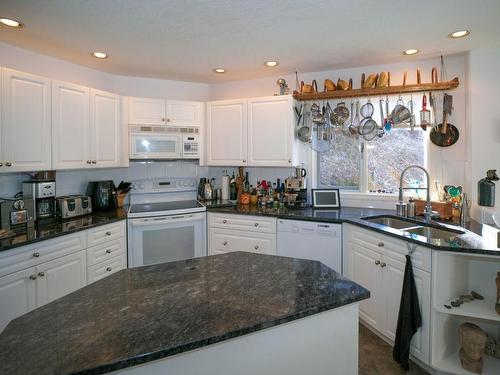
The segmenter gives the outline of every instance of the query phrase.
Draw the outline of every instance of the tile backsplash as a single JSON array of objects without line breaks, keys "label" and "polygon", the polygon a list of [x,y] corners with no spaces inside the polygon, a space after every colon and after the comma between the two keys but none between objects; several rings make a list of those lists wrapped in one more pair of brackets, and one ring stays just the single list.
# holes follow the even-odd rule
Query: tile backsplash
[{"label": "tile backsplash", "polygon": [[[142,161],[130,162],[129,168],[116,168],[89,170],[78,170],[58,171],[56,175],[56,192],[57,196],[76,194],[84,194],[88,181],[112,179],[117,184],[122,180],[129,181],[170,177],[191,177],[195,178],[206,177],[214,177],[216,181],[216,187],[220,187],[223,171],[227,170],[229,174],[237,173],[237,167],[213,167],[199,166],[197,161],[180,160],[176,161]],[[9,198],[22,190],[22,182],[31,178],[25,173],[0,174],[0,197]],[[294,174],[294,168],[245,168],[249,173],[250,183],[255,186],[257,180],[264,179],[274,181],[278,178],[283,179]]]}]

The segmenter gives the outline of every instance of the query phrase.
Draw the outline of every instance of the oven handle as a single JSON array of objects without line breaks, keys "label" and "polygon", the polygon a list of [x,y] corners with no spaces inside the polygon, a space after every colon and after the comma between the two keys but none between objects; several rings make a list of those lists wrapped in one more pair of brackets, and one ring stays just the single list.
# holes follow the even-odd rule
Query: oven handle
[{"label": "oven handle", "polygon": [[160,224],[165,223],[175,223],[190,222],[200,220],[204,216],[197,214],[188,214],[184,215],[176,215],[163,217],[159,217],[139,219],[131,219],[131,226],[151,226]]}]

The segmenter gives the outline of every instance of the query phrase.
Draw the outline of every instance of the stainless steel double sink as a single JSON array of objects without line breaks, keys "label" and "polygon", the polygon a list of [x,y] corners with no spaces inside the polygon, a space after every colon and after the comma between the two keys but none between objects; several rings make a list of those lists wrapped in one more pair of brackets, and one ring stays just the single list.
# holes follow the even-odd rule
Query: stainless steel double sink
[{"label": "stainless steel double sink", "polygon": [[391,216],[376,216],[372,217],[366,217],[361,219],[363,220],[391,228],[401,230],[411,235],[422,236],[428,239],[443,240],[452,240],[458,236],[465,233],[463,231],[440,228],[415,221],[405,219]]}]

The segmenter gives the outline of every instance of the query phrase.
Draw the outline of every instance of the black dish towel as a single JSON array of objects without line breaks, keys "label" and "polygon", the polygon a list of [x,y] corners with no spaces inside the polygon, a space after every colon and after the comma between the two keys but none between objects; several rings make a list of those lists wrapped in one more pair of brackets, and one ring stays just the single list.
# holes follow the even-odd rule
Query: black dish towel
[{"label": "black dish towel", "polygon": [[398,362],[405,371],[409,371],[409,360],[410,344],[413,336],[422,324],[422,319],[415,282],[413,274],[412,264],[410,255],[406,255],[406,263],[402,291],[394,348],[393,349],[393,359]]}]

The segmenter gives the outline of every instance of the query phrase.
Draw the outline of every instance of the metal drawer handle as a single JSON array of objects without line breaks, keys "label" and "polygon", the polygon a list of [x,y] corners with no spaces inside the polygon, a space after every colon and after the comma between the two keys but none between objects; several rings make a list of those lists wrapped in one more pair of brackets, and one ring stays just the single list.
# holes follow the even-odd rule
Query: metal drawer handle
[{"label": "metal drawer handle", "polygon": [[224,241],[223,244],[223,246],[226,246],[227,245],[227,241]]},{"label": "metal drawer handle", "polygon": [[39,271],[38,276],[42,277],[46,275],[45,274],[44,272],[40,272]]},{"label": "metal drawer handle", "polygon": [[0,162],[0,167],[4,166],[3,165],[3,164],[4,163]]},{"label": "metal drawer handle", "polygon": [[35,252],[34,254],[33,252],[33,257],[37,258],[40,257],[40,253],[39,252]]},{"label": "metal drawer handle", "polygon": [[38,278],[37,277],[36,275],[30,275],[29,278],[30,280],[34,280]]},{"label": "metal drawer handle", "polygon": [[107,249],[106,252],[108,254],[109,254],[113,251],[111,249]]},{"label": "metal drawer handle", "polygon": [[228,223],[226,222],[228,221],[224,219],[222,222],[224,224]]},{"label": "metal drawer handle", "polygon": [[86,162],[87,164],[91,164],[91,160],[87,160]]},{"label": "metal drawer handle", "polygon": [[386,263],[382,262],[384,263],[382,263],[379,265],[383,268],[386,267]]},{"label": "metal drawer handle", "polygon": [[381,261],[380,263],[380,260],[376,260],[375,263],[375,265],[380,265]]},{"label": "metal drawer handle", "polygon": [[12,165],[12,163],[10,162],[6,162],[6,164],[4,164],[8,167],[11,167]]},{"label": "metal drawer handle", "polygon": [[244,159],[241,161],[244,163],[246,163],[246,160]]},{"label": "metal drawer handle", "polygon": [[379,242],[377,246],[379,247],[383,247],[384,245],[383,241],[382,243],[381,241],[380,244]]},{"label": "metal drawer handle", "polygon": [[109,231],[105,233],[107,235],[105,236],[110,236],[112,233]]},{"label": "metal drawer handle", "polygon": [[98,162],[96,160],[92,160],[91,162],[92,164],[96,164]]},{"label": "metal drawer handle", "polygon": [[259,226],[259,223],[255,223],[254,226],[257,227]]},{"label": "metal drawer handle", "polygon": [[108,272],[112,271],[112,268],[111,267],[107,267],[106,270]]},{"label": "metal drawer handle", "polygon": [[255,250],[258,250],[259,248],[258,244],[257,246],[256,244],[254,247]]}]

